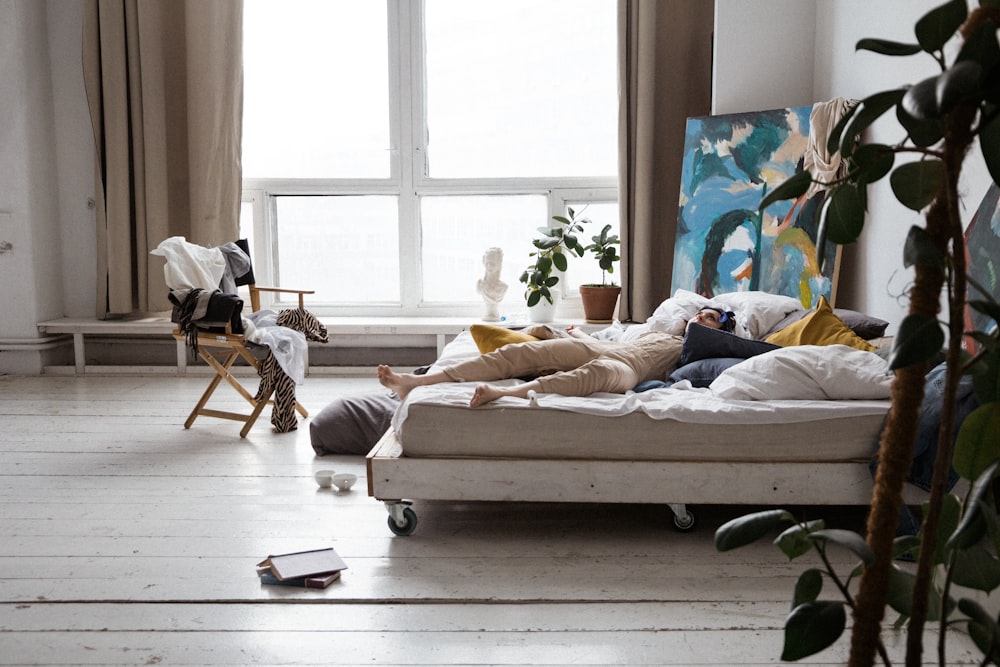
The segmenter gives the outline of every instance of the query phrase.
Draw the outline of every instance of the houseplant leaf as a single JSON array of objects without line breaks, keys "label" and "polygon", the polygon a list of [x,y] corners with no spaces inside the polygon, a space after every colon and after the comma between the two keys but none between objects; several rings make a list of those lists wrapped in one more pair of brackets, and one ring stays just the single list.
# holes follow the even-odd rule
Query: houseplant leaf
[{"label": "houseplant leaf", "polygon": [[900,105],[910,117],[920,120],[924,120],[938,117],[937,97],[936,93],[937,83],[937,76],[924,79],[910,87],[902,98]]},{"label": "houseplant leaf", "polygon": [[937,194],[944,180],[944,165],[940,160],[932,159],[926,159],[903,164],[896,168],[890,176],[890,184],[897,199],[905,206],[915,211],[920,211],[932,202]]},{"label": "houseplant leaf", "polygon": [[950,1],[928,12],[915,25],[915,33],[918,42],[925,52],[931,53],[939,51],[944,45],[955,33],[965,20],[968,14],[966,0],[950,0]]},{"label": "houseplant leaf", "polygon": [[786,523],[794,522],[794,518],[787,510],[775,509],[750,514],[728,521],[717,529],[714,538],[715,546],[718,551],[726,551],[750,544],[775,529]]},{"label": "houseplant leaf", "polygon": [[812,177],[810,172],[805,170],[797,173],[779,185],[766,196],[762,200],[758,208],[759,211],[762,211],[774,202],[790,199],[795,199],[806,193],[812,183]]},{"label": "houseplant leaf", "polygon": [[813,541],[821,541],[833,543],[846,548],[859,557],[867,566],[874,562],[875,557],[869,546],[861,536],[852,531],[840,529],[825,529],[813,532],[809,535],[809,539]]},{"label": "houseplant leaf", "polygon": [[920,44],[910,44],[898,42],[890,40],[873,38],[860,39],[856,44],[856,50],[866,50],[889,56],[904,56],[913,55],[922,51]]},{"label": "houseplant leaf", "polygon": [[824,203],[821,213],[821,223],[824,227],[825,240],[838,244],[848,244],[856,241],[864,226],[865,212],[860,193],[857,187],[852,184],[843,184],[830,191],[827,195],[829,201]]},{"label": "houseplant leaf", "polygon": [[899,123],[906,131],[911,141],[918,147],[929,147],[939,142],[943,137],[943,122],[935,116],[923,118],[916,118],[908,112],[902,103],[896,106],[896,116]]},{"label": "houseplant leaf", "polygon": [[797,580],[793,595],[792,605],[793,609],[803,604],[816,601],[822,590],[823,582],[822,572],[814,567],[803,572]]},{"label": "houseplant leaf", "polygon": [[936,247],[924,228],[914,225],[910,230],[905,241],[903,254],[904,266],[908,268],[918,264],[941,267],[945,266],[945,258],[942,252]]},{"label": "houseplant leaf", "polygon": [[938,354],[944,343],[945,337],[940,325],[936,319],[922,315],[910,314],[904,318],[894,339],[889,358],[890,369],[895,370],[913,365],[930,361]]},{"label": "houseplant leaf", "polygon": [[958,585],[988,593],[1000,586],[1000,561],[984,547],[980,544],[975,544],[957,551],[954,565],[951,569],[953,583]]},{"label": "houseplant leaf", "polygon": [[938,529],[934,562],[936,564],[942,564],[947,562],[950,550],[947,546],[947,541],[957,528],[961,518],[962,508],[960,499],[955,494],[945,494],[942,498],[942,503]]},{"label": "houseplant leaf", "polygon": [[1000,109],[993,108],[993,116],[987,120],[985,125],[981,128],[979,138],[980,148],[988,170],[994,182],[1000,183]]},{"label": "houseplant leaf", "polygon": [[979,90],[979,84],[982,68],[978,62],[967,60],[957,63],[937,77],[935,94],[939,114],[945,114],[962,102],[975,98]]},{"label": "houseplant leaf", "polygon": [[1000,662],[1000,627],[988,612],[975,601],[962,598],[958,603],[959,610],[969,618],[968,629],[970,636],[984,655],[995,664]]},{"label": "houseplant leaf", "polygon": [[859,182],[859,186],[868,184],[878,181],[891,171],[895,160],[895,152],[890,146],[879,144],[865,144],[854,150],[853,161],[858,170],[854,177]]},{"label": "houseplant leaf", "polygon": [[823,529],[825,525],[822,519],[811,521],[804,525],[797,523],[784,531],[775,539],[775,543],[784,554],[791,560],[812,550],[813,544],[809,539],[809,534],[814,531]]},{"label": "houseplant leaf", "polygon": [[1000,457],[1000,403],[992,402],[980,406],[970,413],[961,425],[956,442],[953,463],[956,472],[966,479],[976,479],[989,465]]},{"label": "houseplant leaf", "polygon": [[949,548],[962,547],[977,542],[985,532],[985,526],[980,516],[980,504],[992,488],[993,480],[1000,465],[1000,460],[995,460],[989,465],[976,477],[969,492],[966,502],[966,510],[958,526],[948,540]]},{"label": "houseplant leaf", "polygon": [[856,137],[860,134],[887,111],[895,106],[906,93],[905,89],[895,89],[874,94],[866,98],[860,103],[857,111],[852,117],[845,129],[840,141],[840,150],[842,157],[850,157],[853,152]]},{"label": "houseplant leaf", "polygon": [[842,634],[846,624],[846,614],[844,608],[844,603],[835,601],[816,601],[798,605],[785,620],[784,644],[781,656],[782,661],[795,661],[822,651],[834,643]]}]

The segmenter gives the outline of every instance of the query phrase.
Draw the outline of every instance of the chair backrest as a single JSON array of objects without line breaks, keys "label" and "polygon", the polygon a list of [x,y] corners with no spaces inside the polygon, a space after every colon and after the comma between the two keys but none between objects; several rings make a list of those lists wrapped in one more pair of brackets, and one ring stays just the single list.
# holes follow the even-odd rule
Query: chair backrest
[{"label": "chair backrest", "polygon": [[260,308],[260,298],[259,291],[256,287],[251,256],[248,239],[240,239],[234,242],[247,256],[250,260],[250,269],[242,276],[235,279],[236,286],[247,286],[249,289],[251,304],[251,312],[257,312]]},{"label": "chair backrest", "polygon": [[249,248],[249,244],[247,239],[239,239],[235,243],[251,260],[250,268],[246,274],[234,280],[237,286],[248,286],[251,305],[251,312],[255,312],[259,311],[261,307],[260,300],[260,292],[267,292],[293,294],[297,294],[298,308],[304,311],[304,295],[309,294],[314,294],[315,290],[305,290],[287,289],[272,287],[258,287],[256,284],[252,264],[252,259]]}]

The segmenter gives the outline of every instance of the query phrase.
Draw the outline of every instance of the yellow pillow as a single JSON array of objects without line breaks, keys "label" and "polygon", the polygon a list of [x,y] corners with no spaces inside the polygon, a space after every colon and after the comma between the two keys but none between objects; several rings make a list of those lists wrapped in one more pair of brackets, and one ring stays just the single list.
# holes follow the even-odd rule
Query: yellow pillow
[{"label": "yellow pillow", "polygon": [[877,348],[855,334],[832,310],[825,297],[821,297],[814,311],[798,321],[766,338],[767,342],[785,347],[799,345],[826,345],[841,344],[865,351],[875,351]]},{"label": "yellow pillow", "polygon": [[487,353],[493,351],[506,344],[540,340],[538,338],[527,334],[501,327],[481,324],[475,324],[470,326],[470,332],[477,346],[481,353]]}]

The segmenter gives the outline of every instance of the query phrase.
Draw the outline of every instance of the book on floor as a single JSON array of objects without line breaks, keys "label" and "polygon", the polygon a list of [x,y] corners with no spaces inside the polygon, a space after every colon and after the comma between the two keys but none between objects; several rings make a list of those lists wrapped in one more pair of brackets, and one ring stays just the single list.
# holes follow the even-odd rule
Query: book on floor
[{"label": "book on floor", "polygon": [[265,560],[257,564],[257,571],[263,583],[273,583],[270,579],[286,585],[301,585],[306,587],[323,588],[339,578],[341,571],[348,567],[333,548],[322,549],[267,556]]},{"label": "book on floor", "polygon": [[335,581],[339,580],[340,576],[340,571],[336,571],[313,576],[288,579],[279,579],[269,570],[259,571],[259,576],[261,584],[321,589],[327,587]]}]

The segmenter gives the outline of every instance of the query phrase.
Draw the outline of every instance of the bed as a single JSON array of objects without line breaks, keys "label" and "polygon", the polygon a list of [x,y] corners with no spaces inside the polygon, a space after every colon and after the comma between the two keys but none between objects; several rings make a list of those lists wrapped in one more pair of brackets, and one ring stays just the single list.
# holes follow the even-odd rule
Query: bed
[{"label": "bed", "polygon": [[[852,505],[869,503],[872,484],[869,466],[888,409],[891,375],[883,354],[860,334],[884,332],[861,329],[827,307],[804,311],[795,299],[757,293],[715,296],[711,301],[736,312],[739,325],[732,335],[705,328],[699,340],[688,334],[680,367],[656,387],[619,394],[597,394],[583,398],[534,393],[526,399],[504,398],[480,408],[468,408],[473,383],[449,383],[415,389],[397,409],[390,428],[367,455],[368,493],[387,505],[389,530],[398,535],[410,535],[418,523],[412,500],[608,503],[655,503],[669,506],[676,529],[689,531],[696,522],[688,505],[708,504],[801,505]],[[612,327],[595,335],[624,340],[648,330],[673,331],[709,300],[681,290],[662,305],[646,323],[628,328]],[[481,352],[470,332],[464,332],[445,347],[438,365]],[[815,340],[818,321],[836,328],[842,339],[829,338],[829,327],[822,328],[825,339]]]}]

